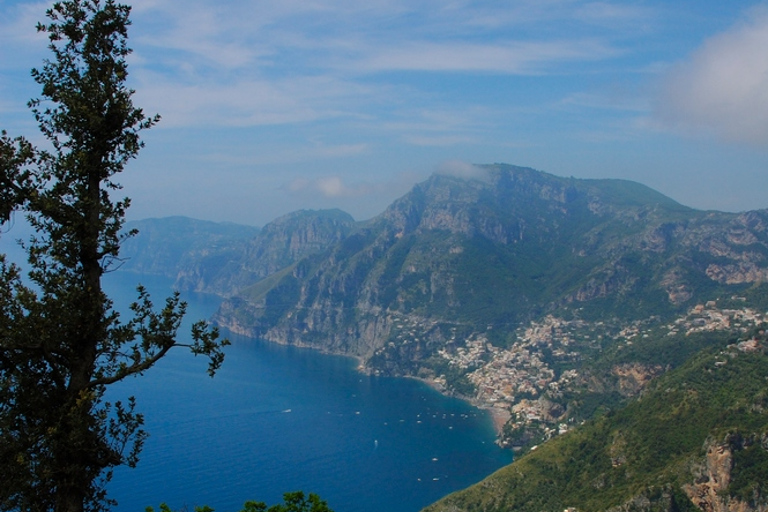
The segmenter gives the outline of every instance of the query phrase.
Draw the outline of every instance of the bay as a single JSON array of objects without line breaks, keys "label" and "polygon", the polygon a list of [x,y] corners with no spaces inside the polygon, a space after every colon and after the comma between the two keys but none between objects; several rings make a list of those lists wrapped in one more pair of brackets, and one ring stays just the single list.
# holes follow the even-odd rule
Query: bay
[{"label": "bay", "polygon": [[[238,512],[247,499],[277,504],[285,492],[300,490],[319,494],[335,512],[414,512],[453,491],[469,486],[511,461],[512,455],[494,444],[495,435],[490,415],[459,400],[445,397],[417,380],[368,376],[357,371],[355,360],[223,333],[233,342],[226,350],[225,364],[213,379],[207,377],[205,361],[178,348],[144,376],[129,379],[110,389],[110,400],[135,395],[149,435],[136,469],[119,467],[108,487],[110,496],[118,501],[117,512],[140,511],[166,502],[173,510],[207,504],[220,512]],[[117,272],[109,275],[104,286],[120,311],[135,299],[135,286],[139,281],[148,288],[159,306],[171,292],[169,280],[162,278]],[[188,320],[207,318],[218,308],[219,298],[193,293],[182,296],[189,304]]]}]

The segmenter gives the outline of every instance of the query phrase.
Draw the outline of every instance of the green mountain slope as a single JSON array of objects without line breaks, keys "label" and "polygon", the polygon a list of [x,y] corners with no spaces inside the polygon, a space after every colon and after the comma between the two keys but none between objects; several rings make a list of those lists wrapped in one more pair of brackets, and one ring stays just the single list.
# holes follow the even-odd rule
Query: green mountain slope
[{"label": "green mountain slope", "polygon": [[373,370],[395,374],[417,374],[425,361],[445,347],[491,328],[490,341],[502,346],[514,342],[516,329],[547,314],[593,319],[615,317],[626,321],[678,314],[697,302],[730,295],[768,277],[768,213],[761,211],[741,215],[691,210],[640,184],[617,180],[581,180],[557,177],[529,169],[500,165],[484,166],[482,179],[462,179],[439,174],[420,184],[380,215],[327,251],[308,257],[267,285],[244,290],[222,306],[216,321],[250,335],[364,357]]},{"label": "green mountain slope", "polygon": [[765,347],[765,332],[761,331],[749,342],[702,351],[679,368],[657,379],[639,398],[623,408],[594,419],[577,429],[546,443],[473,487],[450,496],[427,508],[425,512],[496,511],[560,511],[572,508],[585,511],[623,510],[768,510],[768,358]]},{"label": "green mountain slope", "polygon": [[768,209],[738,214],[692,210],[640,184],[619,180],[583,180],[559,177],[525,168],[497,164],[479,167],[473,179],[438,174],[418,185],[371,221],[359,225],[341,211],[299,212],[278,219],[251,238],[198,251],[185,251],[172,268],[182,286],[228,296],[213,320],[234,331],[274,341],[360,357],[367,370],[382,374],[419,376],[448,393],[459,394],[508,418],[498,442],[516,450],[519,460],[477,485],[428,508],[432,511],[561,510],[648,510],[767,511],[765,483],[768,479],[768,370],[764,330],[768,314]]}]

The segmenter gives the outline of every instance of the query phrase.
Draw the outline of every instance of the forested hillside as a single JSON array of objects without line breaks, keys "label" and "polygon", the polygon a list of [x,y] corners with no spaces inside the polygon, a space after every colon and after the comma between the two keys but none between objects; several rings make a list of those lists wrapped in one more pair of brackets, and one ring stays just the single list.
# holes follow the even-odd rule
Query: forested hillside
[{"label": "forested hillside", "polygon": [[768,320],[768,210],[734,213],[695,211],[642,185],[625,181],[564,178],[525,168],[498,164],[480,167],[473,178],[433,175],[367,223],[357,223],[341,211],[297,212],[274,221],[250,239],[239,239],[205,254],[186,253],[184,263],[173,268],[183,287],[227,296],[213,321],[242,334],[361,358],[363,368],[375,374],[418,376],[446,393],[462,396],[506,419],[498,443],[514,450],[521,459],[473,488],[446,499],[428,510],[685,510],[697,506],[704,510],[764,510],[767,449],[765,328]]},{"label": "forested hillside", "polygon": [[730,344],[701,351],[682,366],[655,380],[642,396],[625,407],[594,418],[575,430],[546,443],[473,487],[450,496],[427,508],[424,512],[568,510],[603,511],[767,510],[768,506],[768,359],[765,346],[765,332],[760,330]]}]

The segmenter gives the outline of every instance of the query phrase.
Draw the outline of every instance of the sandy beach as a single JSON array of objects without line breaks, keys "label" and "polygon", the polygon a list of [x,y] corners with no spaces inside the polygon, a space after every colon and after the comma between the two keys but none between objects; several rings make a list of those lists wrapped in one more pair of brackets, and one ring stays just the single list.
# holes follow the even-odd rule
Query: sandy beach
[{"label": "sandy beach", "polygon": [[490,415],[491,415],[494,427],[498,436],[501,434],[504,426],[510,418],[512,416],[508,410],[495,407],[482,407],[488,411]]}]

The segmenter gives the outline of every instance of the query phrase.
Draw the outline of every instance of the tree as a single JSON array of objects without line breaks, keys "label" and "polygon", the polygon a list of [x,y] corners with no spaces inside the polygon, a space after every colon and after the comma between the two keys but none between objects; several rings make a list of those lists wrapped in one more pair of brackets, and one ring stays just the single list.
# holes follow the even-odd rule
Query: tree
[{"label": "tree", "polygon": [[181,345],[209,358],[209,372],[212,376],[223,361],[222,346],[228,343],[202,321],[192,326],[192,343],[182,345],[176,335],[186,308],[176,293],[157,311],[141,286],[129,320],[123,321],[102,289],[102,277],[119,263],[119,248],[126,235],[121,232],[129,199],[113,200],[121,186],[113,180],[143,147],[138,134],[158,122],[159,116],[148,118],[132,102],[133,91],[126,86],[130,7],[107,0],[73,0],[55,3],[47,12],[48,22],[36,28],[48,35],[53,58],[31,73],[42,89],[41,99],[32,100],[29,105],[51,149],[39,151],[23,138],[11,139],[4,131],[0,137],[0,223],[9,219],[14,211],[24,212],[36,232],[24,245],[28,256],[28,279],[23,282],[19,268],[0,259],[0,510],[75,512],[105,510],[111,503],[104,490],[115,466],[136,464],[145,436],[142,415],[136,412],[134,399],[110,404],[104,400],[109,385],[147,371],[171,349]]},{"label": "tree", "polygon": [[[301,491],[285,493],[283,496],[283,503],[273,505],[268,508],[265,502],[246,501],[241,512],[333,512],[328,506],[326,501],[322,500],[318,495],[311,493],[307,496]],[[193,512],[214,512],[214,509],[206,505],[195,507]],[[159,506],[159,512],[174,512],[167,504],[164,503]],[[145,512],[155,512],[154,507],[147,507]]]},{"label": "tree", "polygon": [[30,175],[26,167],[34,159],[34,150],[30,144],[22,138],[11,140],[3,130],[0,134],[0,224],[9,221],[13,211],[19,203],[23,202],[24,195],[27,188],[26,184]]},{"label": "tree", "polygon": [[297,491],[283,494],[284,504],[276,504],[268,508],[265,503],[250,501],[246,502],[241,512],[333,512],[328,506],[326,502],[317,495],[312,493],[307,496],[301,491]]}]

